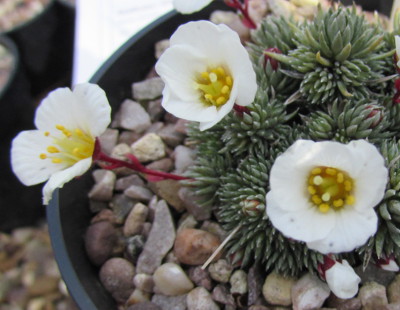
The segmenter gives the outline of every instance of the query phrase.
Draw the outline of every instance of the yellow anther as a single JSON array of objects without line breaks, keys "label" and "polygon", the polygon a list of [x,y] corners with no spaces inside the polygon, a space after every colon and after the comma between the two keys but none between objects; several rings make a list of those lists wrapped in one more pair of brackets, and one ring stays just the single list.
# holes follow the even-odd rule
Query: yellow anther
[{"label": "yellow anther", "polygon": [[326,213],[330,210],[330,206],[328,204],[324,203],[320,204],[318,207],[320,212],[325,213]]},{"label": "yellow anther", "polygon": [[337,207],[338,208],[343,206],[344,205],[344,201],[341,199],[336,199],[338,200],[334,200],[333,203],[334,207]]},{"label": "yellow anther", "polygon": [[219,67],[216,69],[217,73],[218,73],[223,76],[225,75],[225,70],[221,67]]},{"label": "yellow anther", "polygon": [[316,175],[321,173],[322,171],[322,169],[318,167],[317,167],[313,169],[312,168],[311,174]]},{"label": "yellow anther", "polygon": [[61,131],[63,132],[63,134],[68,137],[71,137],[72,135],[73,134],[69,131],[65,129]]},{"label": "yellow anther", "polygon": [[313,184],[317,185],[321,185],[323,182],[323,178],[320,176],[318,175],[314,177],[313,180]]},{"label": "yellow anther", "polygon": [[80,149],[78,148],[74,148],[72,152],[73,152],[73,154],[77,156],[78,155],[80,154]]},{"label": "yellow anther", "polygon": [[321,204],[322,202],[321,198],[317,195],[313,195],[311,198],[312,202],[317,205]]},{"label": "yellow anther", "polygon": [[346,191],[351,191],[352,189],[352,182],[348,180],[344,181],[344,187]]},{"label": "yellow anther", "polygon": [[201,75],[202,78],[207,79],[209,78],[209,73],[207,72],[202,72]]},{"label": "yellow anther", "polygon": [[331,196],[329,193],[324,193],[321,197],[324,202],[328,202],[330,200]]},{"label": "yellow anther", "polygon": [[39,155],[40,159],[46,159],[47,157],[47,155],[43,153],[42,153]]},{"label": "yellow anther", "polygon": [[337,170],[333,168],[326,168],[325,170],[326,174],[333,176],[337,174]]},{"label": "yellow anther", "polygon": [[213,96],[210,94],[206,94],[204,95],[205,99],[206,99],[210,101],[213,100]]},{"label": "yellow anther", "polygon": [[44,134],[44,136],[48,137],[50,134],[50,132],[49,131],[45,131]]},{"label": "yellow anther", "polygon": [[62,159],[60,158],[52,158],[52,163],[53,163],[57,164],[62,162]]},{"label": "yellow anther", "polygon": [[348,195],[346,198],[346,204],[349,205],[354,205],[355,201],[355,197],[351,195]]},{"label": "yellow anther", "polygon": [[217,73],[216,75],[213,71],[212,73],[209,74],[209,78],[212,83],[216,82],[218,79]]},{"label": "yellow anther", "polygon": [[343,173],[339,172],[337,175],[336,181],[339,183],[343,183],[344,179],[344,177]]},{"label": "yellow anther", "polygon": [[83,132],[78,128],[76,130],[75,128],[75,133],[79,136],[83,136]]},{"label": "yellow anther", "polygon": [[230,90],[230,88],[226,85],[222,87],[221,92],[223,94],[228,94]]},{"label": "yellow anther", "polygon": [[313,195],[316,194],[316,190],[315,187],[311,186],[308,186],[308,190],[309,194]]},{"label": "yellow anther", "polygon": [[226,102],[226,98],[222,96],[220,96],[216,101],[216,102],[218,106],[224,104]]},{"label": "yellow anther", "polygon": [[62,125],[57,124],[55,127],[57,127],[55,128],[62,131],[65,130],[65,127]]},{"label": "yellow anther", "polygon": [[225,79],[226,86],[227,84],[229,87],[232,86],[233,82],[232,78],[229,76],[228,75]]},{"label": "yellow anther", "polygon": [[54,146],[51,146],[47,147],[47,152],[52,153],[59,153],[60,151],[59,149]]}]

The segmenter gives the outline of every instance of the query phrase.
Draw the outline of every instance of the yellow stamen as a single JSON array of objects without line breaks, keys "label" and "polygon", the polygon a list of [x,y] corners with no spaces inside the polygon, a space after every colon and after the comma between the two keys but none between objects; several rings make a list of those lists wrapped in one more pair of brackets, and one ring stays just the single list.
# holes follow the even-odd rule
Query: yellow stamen
[{"label": "yellow stamen", "polygon": [[220,96],[216,101],[217,105],[221,105],[225,103],[226,102],[226,98],[225,98],[222,96]]},{"label": "yellow stamen", "polygon": [[337,177],[336,179],[338,183],[343,183],[344,179],[344,177],[343,173],[339,173],[338,172]]},{"label": "yellow stamen", "polygon": [[355,201],[355,200],[354,196],[350,195],[346,197],[346,204],[349,205],[354,205]]},{"label": "yellow stamen", "polygon": [[215,83],[216,82],[218,78],[217,74],[213,73],[211,73],[210,75],[209,73],[209,78],[212,83]]},{"label": "yellow stamen", "polygon": [[65,127],[61,125],[58,124],[54,127],[57,127],[55,128],[62,131],[65,130]]},{"label": "yellow stamen", "polygon": [[322,204],[320,204],[318,208],[319,208],[319,211],[323,213],[327,213],[330,209],[330,206],[328,204],[324,203]]},{"label": "yellow stamen", "polygon": [[315,176],[313,179],[313,183],[316,185],[321,185],[323,183],[323,179],[322,177],[318,175],[319,176]]},{"label": "yellow stamen", "polygon": [[329,175],[333,176],[337,174],[337,170],[333,168],[326,168],[325,172]]},{"label": "yellow stamen", "polygon": [[321,197],[324,202],[328,202],[330,200],[331,196],[330,194],[326,192],[327,193],[324,193]]},{"label": "yellow stamen", "polygon": [[319,167],[312,169],[311,174],[316,175],[321,173],[322,172],[321,168],[317,168]]},{"label": "yellow stamen", "polygon": [[229,76],[228,75],[225,79],[226,86],[227,84],[229,87],[233,85],[233,81],[231,77]]},{"label": "yellow stamen", "polygon": [[44,132],[44,136],[48,137],[50,134],[50,132],[46,131]]},{"label": "yellow stamen", "polygon": [[344,186],[346,191],[351,191],[352,189],[352,184],[349,180],[345,180],[347,181],[344,181]]},{"label": "yellow stamen", "polygon": [[40,159],[46,159],[47,157],[47,155],[43,153],[42,153],[39,155]]},{"label": "yellow stamen", "polygon": [[334,200],[333,203],[334,207],[338,207],[336,208],[342,207],[344,203],[342,199],[337,199],[339,200]]},{"label": "yellow stamen", "polygon": [[51,146],[47,147],[47,152],[52,153],[58,153],[60,152],[59,149],[54,146]]},{"label": "yellow stamen", "polygon": [[318,205],[322,203],[322,199],[317,195],[313,195],[311,199],[314,203],[314,204]]},{"label": "yellow stamen", "polygon": [[308,186],[308,190],[309,194],[313,195],[316,194],[316,190],[315,187],[311,186]]},{"label": "yellow stamen", "polygon": [[52,163],[53,163],[57,164],[62,162],[62,159],[60,158],[52,158]]},{"label": "yellow stamen", "polygon": [[79,136],[83,136],[83,134],[82,129],[81,131],[78,127],[76,130],[75,128],[75,133]]},{"label": "yellow stamen", "polygon": [[221,92],[223,94],[228,94],[230,90],[228,86],[226,85],[222,87]]}]

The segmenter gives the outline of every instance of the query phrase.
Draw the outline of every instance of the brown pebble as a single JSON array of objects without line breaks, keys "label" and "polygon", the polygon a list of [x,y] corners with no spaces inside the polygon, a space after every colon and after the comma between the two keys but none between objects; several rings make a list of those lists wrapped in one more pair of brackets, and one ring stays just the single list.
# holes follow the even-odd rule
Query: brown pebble
[{"label": "brown pebble", "polygon": [[[181,263],[192,265],[198,265],[202,264],[207,260],[220,244],[219,238],[212,234],[208,232],[197,229],[188,228],[178,231],[174,246],[174,253]],[[220,257],[222,253],[219,253],[215,259],[216,260]]]}]

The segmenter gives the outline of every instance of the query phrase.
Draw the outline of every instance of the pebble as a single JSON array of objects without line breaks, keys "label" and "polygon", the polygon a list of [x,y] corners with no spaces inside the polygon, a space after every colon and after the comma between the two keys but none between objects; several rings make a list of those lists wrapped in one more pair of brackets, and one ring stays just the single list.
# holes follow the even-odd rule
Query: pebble
[{"label": "pebble", "polygon": [[124,236],[131,236],[142,233],[141,232],[144,224],[147,218],[147,217],[149,210],[147,206],[141,203],[137,203],[132,209],[128,216],[127,216],[123,229]]},{"label": "pebble", "polygon": [[237,294],[241,295],[246,294],[248,290],[247,279],[247,275],[245,271],[239,269],[239,270],[234,271],[229,280],[231,286],[230,291],[233,294]]},{"label": "pebble", "polygon": [[158,196],[163,199],[177,211],[182,213],[185,209],[185,204],[178,195],[181,185],[178,181],[172,180],[164,180],[159,182],[149,183],[150,189]]},{"label": "pebble", "polygon": [[115,129],[107,128],[103,134],[98,137],[101,146],[101,150],[105,153],[109,155],[110,155],[113,149],[117,144],[118,143],[119,131]]},{"label": "pebble", "polygon": [[109,205],[113,212],[114,212],[116,219],[118,223],[123,224],[126,218],[132,209],[133,207],[137,202],[134,200],[122,194],[117,194],[116,196],[115,194]]},{"label": "pebble", "polygon": [[292,287],[292,293],[293,310],[307,310],[321,307],[330,294],[330,290],[327,284],[320,280],[314,275],[307,273],[296,282]]},{"label": "pebble", "polygon": [[197,285],[195,286],[201,286],[208,290],[209,291],[211,291],[212,287],[212,280],[210,276],[208,271],[206,269],[202,269],[201,266],[195,266],[197,267],[193,267],[189,268],[188,274],[190,279]]},{"label": "pebble", "polygon": [[181,145],[180,145],[183,141],[185,137],[184,134],[175,131],[175,125],[173,124],[169,124],[165,126],[164,126],[157,132],[158,134],[167,145],[171,147],[179,147],[177,146],[185,147]]},{"label": "pebble", "polygon": [[289,277],[284,277],[272,271],[266,278],[264,284],[262,288],[262,293],[266,301],[274,305],[279,305],[288,306],[292,304],[292,288],[296,281],[296,279]]},{"label": "pebble", "polygon": [[102,221],[90,225],[87,230],[85,236],[85,247],[89,258],[94,265],[99,266],[103,264],[107,259],[111,257],[113,250],[117,243],[117,234],[116,230],[110,222],[106,221]]},{"label": "pebble", "polygon": [[175,239],[175,230],[172,217],[168,207],[165,201],[161,200],[157,204],[155,211],[154,220],[151,230],[143,250],[138,259],[137,266],[137,272],[151,274],[161,265],[161,261],[172,247]]},{"label": "pebble", "polygon": [[112,258],[103,264],[100,270],[99,274],[101,282],[108,292],[115,298],[117,302],[124,303],[130,296],[134,290],[133,279],[135,272],[134,266],[130,262],[125,259],[121,258]]},{"label": "pebble", "polygon": [[134,286],[145,292],[152,293],[154,288],[154,283],[152,275],[145,274],[143,273],[138,273],[140,274],[136,274],[133,279]]},{"label": "pebble", "polygon": [[203,222],[200,229],[207,231],[217,236],[220,240],[221,241],[225,240],[229,233],[221,227],[221,225],[216,222],[208,220],[207,220]]},{"label": "pebble", "polygon": [[264,279],[263,281],[262,273],[259,266],[257,265],[253,265],[249,270],[247,279],[248,283],[248,300],[247,304],[248,306],[256,304],[257,301],[260,297],[262,291],[263,283]]},{"label": "pebble", "polygon": [[139,303],[132,305],[131,305],[125,310],[164,310],[157,305],[151,302],[141,302],[143,303]]},{"label": "pebble", "polygon": [[158,59],[159,59],[162,54],[170,45],[169,39],[159,40],[155,45],[155,58]]},{"label": "pebble", "polygon": [[116,180],[116,176],[113,171],[101,169],[98,169],[93,172],[93,176],[95,180],[95,184],[89,192],[88,197],[91,199],[99,201],[109,201],[112,199],[114,187]]},{"label": "pebble", "polygon": [[234,297],[229,292],[228,288],[225,286],[221,284],[217,284],[219,285],[216,285],[212,292],[212,296],[213,300],[217,302],[225,305],[229,305],[233,306],[237,305],[235,303]]},{"label": "pebble", "polygon": [[93,216],[91,220],[91,224],[92,224],[103,221],[107,221],[111,223],[112,224],[117,224],[118,222],[115,215],[112,210],[108,209],[109,208],[104,208],[94,216]]},{"label": "pebble", "polygon": [[150,294],[146,292],[144,292],[140,289],[139,288],[135,288],[129,297],[126,302],[126,305],[130,305],[150,301]]},{"label": "pebble", "polygon": [[147,134],[148,133],[157,133],[157,135],[159,131],[164,127],[164,123],[160,121],[161,122],[155,122],[147,129],[145,133]]},{"label": "pebble", "polygon": [[151,162],[150,164],[146,165],[147,168],[152,170],[156,170],[160,171],[169,172],[174,169],[174,163],[172,159],[168,157],[167,158],[163,158],[159,160]]},{"label": "pebble", "polygon": [[127,159],[126,154],[127,154],[131,153],[131,149],[129,145],[125,143],[118,143],[113,149],[111,153],[111,157],[121,160],[127,161]]},{"label": "pebble", "polygon": [[123,191],[132,185],[140,186],[144,186],[145,183],[144,182],[138,175],[134,174],[124,177],[118,178],[115,185],[115,190],[119,191]]},{"label": "pebble", "polygon": [[267,14],[268,10],[268,0],[249,0],[248,3],[248,12],[251,19],[256,23],[260,23],[264,16]]},{"label": "pebble", "polygon": [[153,278],[155,285],[158,291],[165,295],[169,296],[173,296],[185,294],[192,290],[194,286],[183,270],[179,265],[172,263],[165,263],[156,269],[154,273]]},{"label": "pebble", "polygon": [[[273,309],[262,305],[253,305],[248,308],[248,310],[270,310]],[[280,307],[281,309],[275,308],[272,310],[288,310],[287,308],[281,307]]]},{"label": "pebble", "polygon": [[89,208],[92,213],[98,213],[108,208],[108,203],[104,201],[97,201],[90,199],[89,202]]},{"label": "pebble", "polygon": [[194,228],[196,227],[198,223],[191,213],[184,213],[179,220],[178,224],[178,228],[177,230],[178,232],[183,229],[188,228]]},{"label": "pebble", "polygon": [[221,259],[216,262],[211,264],[210,265],[208,269],[211,278],[216,281],[221,283],[225,283],[229,282],[230,277],[233,270],[233,266],[228,263],[225,259]]},{"label": "pebble", "polygon": [[185,135],[187,135],[187,127],[190,122],[186,120],[182,119],[178,119],[176,123],[175,124],[175,131],[181,133]]},{"label": "pebble", "polygon": [[359,266],[354,269],[357,274],[361,279],[362,283],[373,282],[374,282],[387,286],[392,282],[396,274],[395,272],[387,271],[382,269],[371,263],[366,266],[365,271],[363,267],[364,266]]},{"label": "pebble", "polygon": [[[119,133],[118,144],[126,144],[129,148],[129,144],[130,145],[139,139],[142,135],[132,131],[123,131]],[[129,151],[127,152],[130,152],[130,148]]]},{"label": "pebble", "polygon": [[124,190],[124,194],[129,197],[143,202],[149,202],[152,197],[153,197],[153,193],[148,189],[146,187],[134,185],[132,185],[127,188],[127,189]]},{"label": "pebble", "polygon": [[399,303],[400,301],[400,275],[397,275],[394,280],[390,283],[387,289],[388,301],[391,303]]},{"label": "pebble", "polygon": [[189,292],[187,296],[187,304],[188,310],[218,310],[220,309],[217,304],[213,301],[211,296],[210,294],[205,288],[201,287],[196,287],[196,288]]},{"label": "pebble", "polygon": [[145,242],[145,237],[142,235],[137,235],[127,238],[126,243],[126,253],[128,257],[132,262],[136,262],[139,256],[143,249]]},{"label": "pebble", "polygon": [[137,157],[140,162],[145,162],[154,161],[162,158],[166,155],[164,143],[158,135],[154,133],[148,133],[135,142],[131,146],[132,154]]},{"label": "pebble", "polygon": [[185,146],[181,145],[178,145],[174,150],[175,165],[175,169],[177,174],[181,174],[185,172],[190,166],[193,166],[195,157],[195,150]]},{"label": "pebble", "polygon": [[138,82],[132,84],[132,89],[133,97],[134,99],[139,101],[146,100],[153,100],[160,97],[164,88],[164,83],[160,77],[153,77],[155,78],[151,78]]},{"label": "pebble", "polygon": [[358,296],[361,300],[362,305],[364,310],[374,310],[381,306],[384,306],[388,304],[388,301],[386,293],[386,288],[382,285],[375,282],[368,282],[360,288]]},{"label": "pebble", "polygon": [[178,194],[179,197],[183,202],[188,212],[192,214],[196,220],[201,221],[210,219],[212,211],[212,206],[203,206],[199,204],[199,201],[201,201],[201,197],[200,197],[193,192],[194,191],[187,187],[183,187],[179,189]]},{"label": "pebble", "polygon": [[187,308],[186,300],[187,296],[186,294],[182,295],[174,296],[167,296],[159,294],[154,294],[151,301],[161,307],[161,309],[166,310],[186,310]]},{"label": "pebble", "polygon": [[151,122],[150,117],[146,110],[138,103],[129,99],[125,99],[127,100],[123,101],[119,109],[120,113],[119,126],[125,129],[133,131],[139,133],[143,132],[151,126]]},{"label": "pebble", "polygon": [[[186,228],[178,232],[176,238],[174,246],[174,253],[181,263],[192,265],[200,265],[204,263],[211,255],[220,244],[219,238],[214,235],[205,231],[196,229]],[[216,258],[217,259],[221,256],[221,252]]]},{"label": "pebble", "polygon": [[250,29],[243,25],[243,24],[239,16],[239,15],[234,12],[218,10],[215,10],[210,16],[210,21],[214,23],[215,24],[224,24],[226,25],[233,30],[238,34],[242,42],[245,42],[249,40],[250,34]]},{"label": "pebble", "polygon": [[159,122],[164,114],[164,110],[161,105],[161,99],[156,99],[158,100],[150,101],[147,104],[147,111],[149,114],[150,118],[152,122]]}]

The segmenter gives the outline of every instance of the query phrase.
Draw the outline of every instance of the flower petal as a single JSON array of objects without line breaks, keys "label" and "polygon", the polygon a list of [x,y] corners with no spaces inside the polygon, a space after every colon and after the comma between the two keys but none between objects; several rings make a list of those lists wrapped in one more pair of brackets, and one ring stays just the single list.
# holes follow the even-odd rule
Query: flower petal
[{"label": "flower petal", "polygon": [[336,262],[330,269],[326,270],[325,275],[327,283],[332,292],[338,297],[344,299],[348,299],[354,297],[357,293],[359,284],[361,280],[359,276],[355,273],[353,269],[346,260],[343,260],[342,263]]},{"label": "flower petal", "polygon": [[381,201],[384,195],[388,178],[388,170],[385,166],[383,157],[376,148],[375,146],[363,140],[349,142],[348,146],[357,161],[357,165],[353,165],[359,169],[353,172],[352,176],[356,181],[354,193],[354,196],[357,197],[354,207],[360,211],[374,207]]},{"label": "flower petal", "polygon": [[395,38],[396,53],[398,58],[397,67],[400,68],[400,36],[396,35]]},{"label": "flower petal", "polygon": [[52,196],[53,191],[57,188],[62,188],[64,184],[68,182],[74,178],[74,177],[79,176],[86,172],[90,167],[92,163],[92,158],[87,158],[78,162],[74,165],[64,170],[56,172],[57,173],[52,174],[50,178],[43,188],[43,205],[47,205],[50,200]]},{"label": "flower petal", "polygon": [[199,11],[200,10],[208,5],[213,0],[173,0],[173,5],[175,9],[179,12],[183,14],[188,14]]},{"label": "flower petal", "polygon": [[[281,233],[287,237],[306,242],[318,240],[328,235],[335,225],[335,217],[328,213],[327,214],[319,212],[315,206],[301,207],[296,211],[287,211],[280,208],[274,196],[271,192],[267,194],[267,204],[266,211],[268,216],[272,223]],[[334,211],[329,212],[334,214]],[[300,200],[299,203],[303,203]]]},{"label": "flower petal", "polygon": [[91,134],[96,137],[103,133],[111,121],[111,108],[106,97],[104,92],[101,88],[94,84],[85,83],[75,86],[73,92],[67,88],[59,88],[49,94],[41,103],[37,110],[35,120],[36,127],[41,130],[49,131],[53,130],[57,124],[61,124],[67,128],[72,129],[79,128],[84,131]]},{"label": "flower petal", "polygon": [[360,246],[366,243],[367,240],[376,232],[378,220],[376,214],[372,208],[359,212],[353,208],[346,207],[339,211],[334,212],[336,217],[336,223],[334,227],[325,238],[316,241],[308,242],[307,246],[311,249],[318,251],[324,254],[333,253],[339,253],[351,251]]},{"label": "flower petal", "polygon": [[23,184],[28,186],[41,183],[47,180],[52,174],[65,168],[65,166],[61,164],[54,164],[49,160],[43,160],[38,156],[45,151],[47,146],[51,144],[51,138],[45,136],[43,131],[32,130],[30,131],[24,131],[19,133],[18,136],[13,139],[11,150],[11,163],[13,172]]}]

